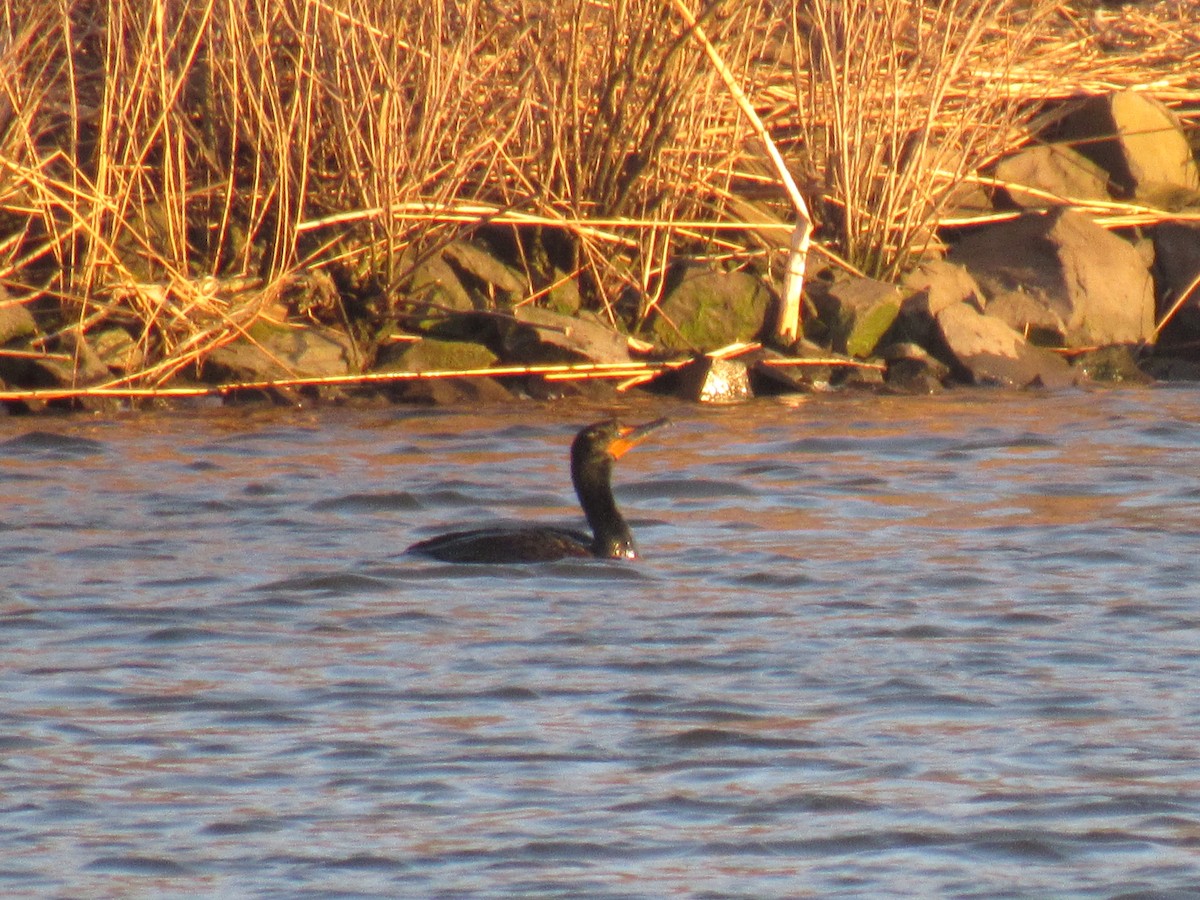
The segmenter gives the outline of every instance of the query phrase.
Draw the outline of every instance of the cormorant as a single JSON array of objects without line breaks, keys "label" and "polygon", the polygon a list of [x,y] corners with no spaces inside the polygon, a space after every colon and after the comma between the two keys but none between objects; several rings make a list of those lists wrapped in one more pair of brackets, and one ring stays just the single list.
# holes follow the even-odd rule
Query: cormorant
[{"label": "cormorant", "polygon": [[631,531],[618,509],[611,488],[613,462],[654,431],[670,423],[665,417],[639,426],[624,426],[612,419],[589,425],[577,434],[571,446],[571,478],[592,534],[551,526],[493,527],[453,532],[421,541],[408,548],[408,552],[424,555],[446,562],[478,563],[537,562],[572,557],[634,559],[637,555]]}]

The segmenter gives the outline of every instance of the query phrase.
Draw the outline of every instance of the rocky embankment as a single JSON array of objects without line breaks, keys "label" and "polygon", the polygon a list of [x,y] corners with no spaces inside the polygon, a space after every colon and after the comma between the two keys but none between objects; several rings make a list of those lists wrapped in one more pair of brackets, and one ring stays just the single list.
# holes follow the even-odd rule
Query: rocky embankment
[{"label": "rocky embankment", "polygon": [[[172,382],[179,394],[264,394],[292,399],[298,390],[336,396],[365,391],[408,402],[481,401],[600,392],[631,384],[702,400],[732,400],[763,392],[798,391],[854,383],[922,393],[953,384],[1059,387],[1089,381],[1200,377],[1200,168],[1180,122],[1166,107],[1133,91],[1092,100],[1063,116],[1036,142],[982,174],[969,201],[972,226],[944,230],[945,253],[930,256],[895,285],[851,275],[811,257],[806,292],[805,339],[793,346],[770,348],[776,294],[760,276],[680,261],[672,267],[652,315],[638,319],[641,297],[608,309],[606,317],[584,310],[574,281],[560,272],[535,303],[516,263],[486,239],[453,241],[407,266],[405,277],[385,290],[365,291],[324,270],[298,275],[261,300],[261,311],[246,328],[179,370]],[[0,373],[9,410],[38,410],[53,402],[90,405],[113,401],[101,386],[118,384],[140,365],[135,337],[119,325],[42,334],[28,308],[0,300]],[[238,286],[212,284],[214,303]]]}]

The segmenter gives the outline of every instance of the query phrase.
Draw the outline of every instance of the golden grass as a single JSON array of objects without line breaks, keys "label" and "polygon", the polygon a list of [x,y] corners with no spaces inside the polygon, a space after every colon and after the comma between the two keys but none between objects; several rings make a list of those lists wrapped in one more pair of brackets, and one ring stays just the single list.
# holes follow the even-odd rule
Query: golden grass
[{"label": "golden grass", "polygon": [[[678,7],[695,18],[784,156],[821,225],[819,251],[865,272],[893,276],[934,237],[955,187],[983,163],[1029,139],[1022,126],[1044,100],[1132,86],[1148,89],[1192,116],[1200,94],[1200,24],[1169,1],[1120,11],[1044,0],[885,0],[780,4],[757,0],[456,0],[450,3],[378,3],[373,0],[62,0],[0,0],[0,282],[13,300],[33,310],[44,335],[25,353],[72,353],[62,335],[119,327],[131,334],[141,364],[107,385],[113,389],[153,388],[190,369],[277,306],[292,275],[309,267],[338,268],[386,293],[421,252],[486,225],[527,235],[529,297],[576,271],[593,301],[609,314],[620,291],[633,287],[653,304],[666,265],[678,253],[702,253],[783,272],[796,212],[731,92],[699,46]],[[537,234],[566,234],[573,257],[555,271],[538,258]]]}]

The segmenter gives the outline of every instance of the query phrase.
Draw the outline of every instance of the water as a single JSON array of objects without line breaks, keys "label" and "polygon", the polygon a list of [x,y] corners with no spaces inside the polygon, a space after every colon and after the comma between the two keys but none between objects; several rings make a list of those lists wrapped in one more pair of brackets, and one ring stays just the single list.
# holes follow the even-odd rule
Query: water
[{"label": "water", "polygon": [[634,421],[670,413],[678,422],[618,465],[618,492],[645,559],[463,568],[403,556],[405,545],[444,526],[503,517],[575,521],[563,454],[574,430],[603,410],[529,405],[507,410],[218,410],[171,414],[0,420],[0,892],[6,896],[757,897],[1200,897],[1200,389],[1178,388],[1050,395],[958,392],[935,398],[828,397],[718,409],[644,403],[627,411]]}]

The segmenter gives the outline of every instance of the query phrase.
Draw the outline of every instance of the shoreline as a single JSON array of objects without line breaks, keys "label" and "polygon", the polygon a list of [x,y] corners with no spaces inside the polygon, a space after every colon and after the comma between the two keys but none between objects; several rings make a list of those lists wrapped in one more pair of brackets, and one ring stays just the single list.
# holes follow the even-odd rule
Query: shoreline
[{"label": "shoreline", "polygon": [[[457,25],[390,6],[339,16],[337,2],[301,22],[261,21],[234,7],[182,7],[170,54],[151,19],[118,42],[101,42],[108,21],[141,22],[146,10],[125,0],[107,0],[92,12],[71,7],[9,17],[13,98],[0,109],[0,405],[14,413],[257,393],[279,398],[369,388],[397,402],[444,403],[505,399],[510,384],[534,396],[644,382],[689,400],[726,403],[765,392],[824,390],[846,384],[921,393],[961,384],[1058,387],[1091,382],[1200,379],[1200,49],[1200,28],[1179,20],[1171,4],[956,0],[932,10],[917,0],[886,0],[888,17],[823,2],[791,13],[735,2],[697,25],[685,2],[620,18],[602,4],[522,7],[526,19],[463,0]],[[432,48],[424,55],[380,53],[387,41]],[[859,36],[855,54],[843,52],[847,29]]]}]

